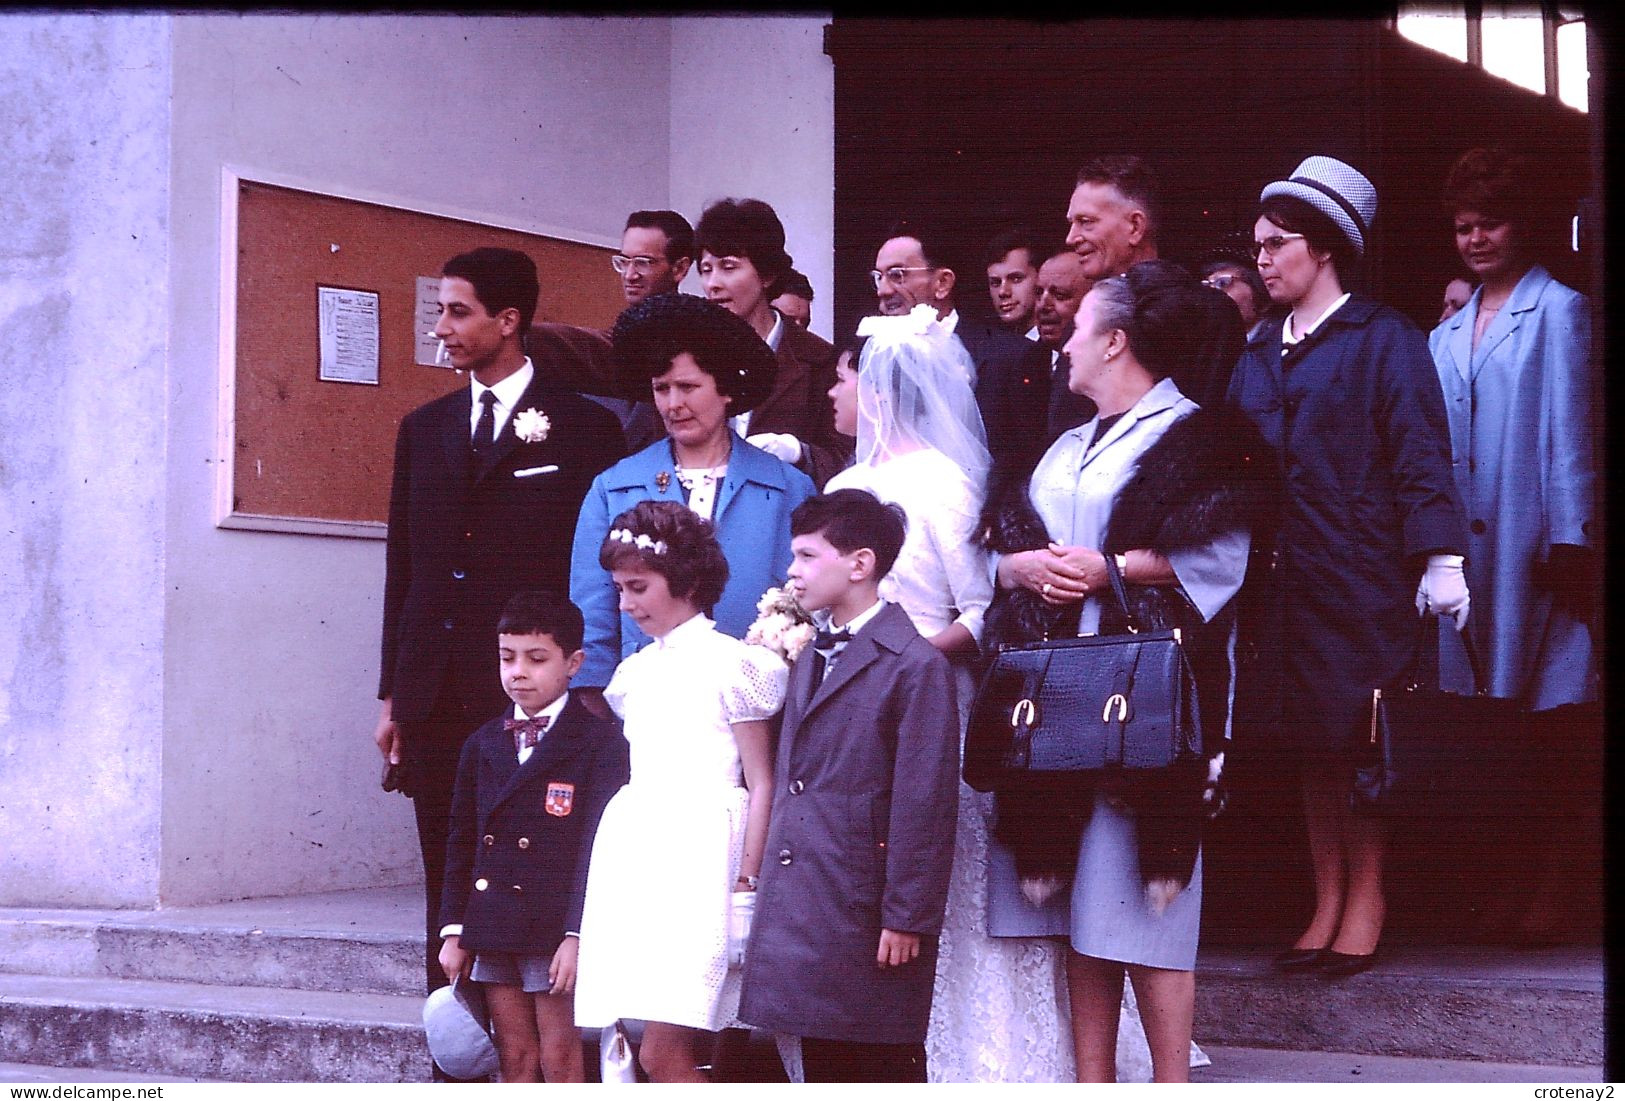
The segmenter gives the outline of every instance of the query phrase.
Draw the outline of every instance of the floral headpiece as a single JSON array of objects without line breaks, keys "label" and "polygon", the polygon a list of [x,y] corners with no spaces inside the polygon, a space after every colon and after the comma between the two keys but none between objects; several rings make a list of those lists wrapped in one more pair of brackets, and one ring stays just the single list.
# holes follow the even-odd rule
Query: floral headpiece
[{"label": "floral headpiece", "polygon": [[920,339],[933,343],[943,341],[950,334],[939,318],[935,307],[922,303],[913,307],[907,314],[890,316],[867,316],[861,319],[857,328],[857,336],[870,338],[879,347],[908,343]]},{"label": "floral headpiece", "polygon": [[607,539],[634,546],[640,550],[646,550],[658,556],[666,554],[668,550],[668,544],[662,540],[656,540],[647,534],[642,533],[634,535],[630,530],[623,528],[611,529]]}]

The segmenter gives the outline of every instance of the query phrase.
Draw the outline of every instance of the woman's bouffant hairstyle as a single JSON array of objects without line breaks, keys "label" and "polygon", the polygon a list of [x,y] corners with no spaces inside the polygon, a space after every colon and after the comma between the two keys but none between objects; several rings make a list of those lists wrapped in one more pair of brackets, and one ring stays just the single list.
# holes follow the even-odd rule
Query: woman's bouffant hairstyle
[{"label": "woman's bouffant hairstyle", "polygon": [[1526,228],[1542,206],[1528,157],[1491,147],[1470,149],[1452,166],[1444,186],[1442,197],[1446,213],[1452,216],[1463,211],[1471,211],[1490,217],[1501,218]]},{"label": "woman's bouffant hairstyle", "polygon": [[1329,253],[1339,279],[1346,286],[1360,271],[1361,256],[1350,240],[1331,218],[1306,201],[1291,195],[1273,195],[1261,204],[1259,215],[1287,232],[1303,234],[1307,244],[1313,251]]},{"label": "woman's bouffant hairstyle", "polygon": [[774,353],[746,322],[707,299],[680,293],[653,294],[620,314],[610,334],[616,373],[627,396],[648,401],[650,381],[669,370],[676,356],[687,352],[702,370],[713,377],[720,393],[733,399],[729,411],[733,416],[753,408],[771,392],[778,364]]},{"label": "woman's bouffant hairstyle", "polygon": [[[672,595],[691,601],[707,615],[722,595],[729,573],[727,561],[715,536],[713,524],[676,501],[643,501],[616,516],[600,549],[599,563],[607,571],[637,563],[665,577]],[[619,532],[628,532],[629,538],[620,537]]]},{"label": "woman's bouffant hairstyle", "polygon": [[1201,356],[1203,335],[1211,325],[1201,295],[1207,290],[1184,268],[1166,260],[1149,260],[1132,265],[1125,274],[1099,281],[1091,291],[1095,297],[1097,330],[1122,329],[1137,361],[1158,380],[1181,373]]},{"label": "woman's bouffant hairstyle", "polygon": [[695,228],[695,255],[708,251],[714,256],[739,256],[750,260],[765,284],[770,285],[791,270],[793,261],[785,249],[785,233],[782,223],[771,206],[762,200],[725,198],[706,208]]}]

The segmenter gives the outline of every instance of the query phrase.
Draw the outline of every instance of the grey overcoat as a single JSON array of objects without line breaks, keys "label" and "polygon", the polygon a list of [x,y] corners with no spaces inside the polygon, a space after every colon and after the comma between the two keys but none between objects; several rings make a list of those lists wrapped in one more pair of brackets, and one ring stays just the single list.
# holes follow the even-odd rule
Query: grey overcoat
[{"label": "grey overcoat", "polygon": [[[959,759],[957,705],[949,664],[916,630],[900,606],[886,605],[847,645],[829,674],[814,693],[815,654],[809,647],[792,667],[776,759],[772,811],[752,933],[745,957],[740,1018],[751,1025],[793,1035],[879,1043],[917,1043],[925,1037],[955,834]],[[921,956],[905,965],[881,970],[875,961],[882,928],[922,934]]]}]

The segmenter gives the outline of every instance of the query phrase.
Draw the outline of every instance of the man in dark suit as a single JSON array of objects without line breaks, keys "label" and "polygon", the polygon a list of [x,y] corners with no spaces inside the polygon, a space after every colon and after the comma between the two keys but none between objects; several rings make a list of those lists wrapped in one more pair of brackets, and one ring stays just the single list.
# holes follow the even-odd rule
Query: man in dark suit
[{"label": "man in dark suit", "polygon": [[894,222],[878,252],[872,274],[881,315],[903,315],[922,303],[933,307],[966,349],[976,369],[975,396],[981,412],[995,476],[1012,471],[1029,471],[1043,453],[1043,429],[1047,412],[1049,373],[1045,355],[1035,344],[1003,327],[962,317],[955,306],[956,271],[945,231],[922,218],[912,217]]},{"label": "man in dark suit", "polygon": [[1069,390],[1070,362],[1062,350],[1074,331],[1073,320],[1093,282],[1083,272],[1083,261],[1074,251],[1063,249],[1042,261],[1038,275],[1038,301],[1036,313],[1037,341],[1048,355],[1050,371],[1049,400],[1046,424],[1046,448],[1063,432],[1093,419],[1097,410],[1092,400]]},{"label": "man in dark suit", "polygon": [[426,976],[429,990],[445,983],[438,964],[438,916],[450,806],[459,752],[466,736],[507,702],[493,660],[494,631],[503,605],[514,592],[530,587],[567,593],[571,541],[582,498],[595,476],[625,454],[615,416],[586,398],[540,381],[520,342],[531,323],[538,296],[537,270],[529,256],[509,249],[482,248],[453,257],[442,267],[436,333],[454,367],[471,375],[473,382],[406,415],[398,432],[389,515],[379,697],[383,704],[374,738],[387,761],[399,766],[397,784],[414,802],[425,875]]}]

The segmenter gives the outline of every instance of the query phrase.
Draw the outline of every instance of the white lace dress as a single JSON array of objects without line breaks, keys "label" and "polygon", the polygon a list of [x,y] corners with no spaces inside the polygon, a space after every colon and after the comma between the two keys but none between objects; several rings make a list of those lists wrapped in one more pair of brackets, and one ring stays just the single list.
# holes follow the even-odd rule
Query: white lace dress
[{"label": "white lace dress", "polygon": [[748,801],[731,723],[769,718],[782,704],[789,671],[774,653],[719,633],[709,618],[697,615],[621,662],[605,691],[605,699],[622,718],[631,756],[631,779],[606,806],[593,846],[582,921],[575,1006],[576,1024],[599,1028],[618,1019],[654,1021],[714,1030],[736,1023],[740,972],[728,968],[728,926],[732,887],[739,871]]}]

